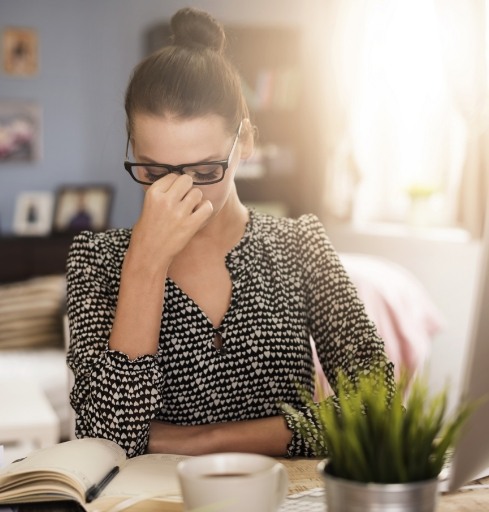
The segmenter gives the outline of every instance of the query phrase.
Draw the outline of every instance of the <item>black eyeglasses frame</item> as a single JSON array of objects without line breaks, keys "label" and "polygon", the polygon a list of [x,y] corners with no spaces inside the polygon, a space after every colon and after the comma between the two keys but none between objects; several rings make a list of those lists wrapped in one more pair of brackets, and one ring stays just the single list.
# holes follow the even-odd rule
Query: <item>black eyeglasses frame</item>
[{"label": "black eyeglasses frame", "polygon": [[[175,173],[182,175],[184,174],[183,169],[187,167],[193,167],[205,165],[220,165],[222,168],[222,174],[219,179],[203,182],[194,182],[194,184],[200,186],[207,185],[211,185],[222,181],[229,166],[229,162],[233,154],[240,136],[243,122],[241,121],[236,132],[235,138],[227,159],[215,161],[203,161],[199,162],[175,165],[168,164],[131,162],[128,159],[128,155],[130,140],[130,134],[128,134],[125,154],[124,167],[134,181],[140,184],[147,185],[151,185],[168,174]],[[166,169],[169,173],[164,175],[152,182],[144,181],[137,179],[133,173],[132,168],[139,166],[148,166]]]}]

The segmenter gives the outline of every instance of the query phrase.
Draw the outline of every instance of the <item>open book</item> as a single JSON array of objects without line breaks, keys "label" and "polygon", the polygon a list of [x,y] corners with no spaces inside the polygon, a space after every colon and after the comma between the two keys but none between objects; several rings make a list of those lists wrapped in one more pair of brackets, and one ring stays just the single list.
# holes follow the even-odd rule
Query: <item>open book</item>
[{"label": "open book", "polygon": [[176,470],[176,466],[185,456],[161,454],[142,455],[128,460],[124,451],[116,443],[103,439],[86,438],[66,442],[33,452],[23,460],[15,462],[0,470],[0,504],[11,504],[75,500],[87,511],[125,510],[131,503],[137,502],[137,510],[158,510],[172,512],[182,511],[183,507]]}]

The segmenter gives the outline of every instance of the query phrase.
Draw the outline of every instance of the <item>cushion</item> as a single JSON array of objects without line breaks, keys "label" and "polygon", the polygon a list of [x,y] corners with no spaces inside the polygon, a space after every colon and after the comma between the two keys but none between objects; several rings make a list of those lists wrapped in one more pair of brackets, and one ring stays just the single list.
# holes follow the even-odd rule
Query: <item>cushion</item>
[{"label": "cushion", "polygon": [[63,343],[62,316],[64,309],[66,290],[65,275],[52,275],[34,278],[24,281],[0,285],[0,349],[23,348],[62,347]]},{"label": "cushion", "polygon": [[[66,355],[63,348],[40,348],[38,349],[18,349],[4,350],[0,352],[0,376],[3,381],[14,383],[25,378],[36,381],[46,396],[59,418],[61,439],[73,438],[72,411],[69,401],[68,369],[66,365]],[[0,510],[4,510],[0,505]]]}]

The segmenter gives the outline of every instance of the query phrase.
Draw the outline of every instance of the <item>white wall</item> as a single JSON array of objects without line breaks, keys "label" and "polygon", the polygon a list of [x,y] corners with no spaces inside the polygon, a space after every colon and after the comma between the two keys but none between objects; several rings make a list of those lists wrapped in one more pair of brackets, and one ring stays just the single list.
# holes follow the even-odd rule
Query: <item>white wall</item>
[{"label": "white wall", "polygon": [[424,286],[430,296],[445,318],[445,328],[434,340],[429,367],[429,382],[433,391],[439,391],[448,383],[450,387],[450,409],[455,404],[459,387],[462,367],[472,314],[480,253],[480,242],[468,240],[461,232],[446,230],[417,230],[406,228],[385,229],[379,228],[362,229],[343,226],[328,226],[327,230],[332,242],[338,251],[363,253],[383,257],[402,265],[414,274]]}]

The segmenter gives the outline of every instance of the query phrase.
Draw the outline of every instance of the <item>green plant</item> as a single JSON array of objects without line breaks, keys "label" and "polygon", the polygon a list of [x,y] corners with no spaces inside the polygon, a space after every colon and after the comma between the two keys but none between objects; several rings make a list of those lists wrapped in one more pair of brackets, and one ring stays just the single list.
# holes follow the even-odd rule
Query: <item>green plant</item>
[{"label": "green plant", "polygon": [[434,478],[440,473],[448,453],[456,441],[462,426],[473,410],[475,404],[463,404],[449,419],[445,419],[447,404],[447,389],[430,398],[427,384],[420,378],[416,378],[408,388],[408,379],[402,377],[393,395],[389,390],[384,376],[378,372],[359,376],[355,384],[339,373],[336,397],[314,402],[312,396],[302,389],[301,393],[309,415],[287,405],[282,406],[285,411],[294,415],[299,423],[301,433],[306,439],[316,439],[315,454],[329,458],[328,471],[340,478],[361,482],[392,483],[415,482]]},{"label": "green plant", "polygon": [[435,186],[424,184],[413,184],[405,190],[412,200],[427,199],[437,192],[437,188]]}]

